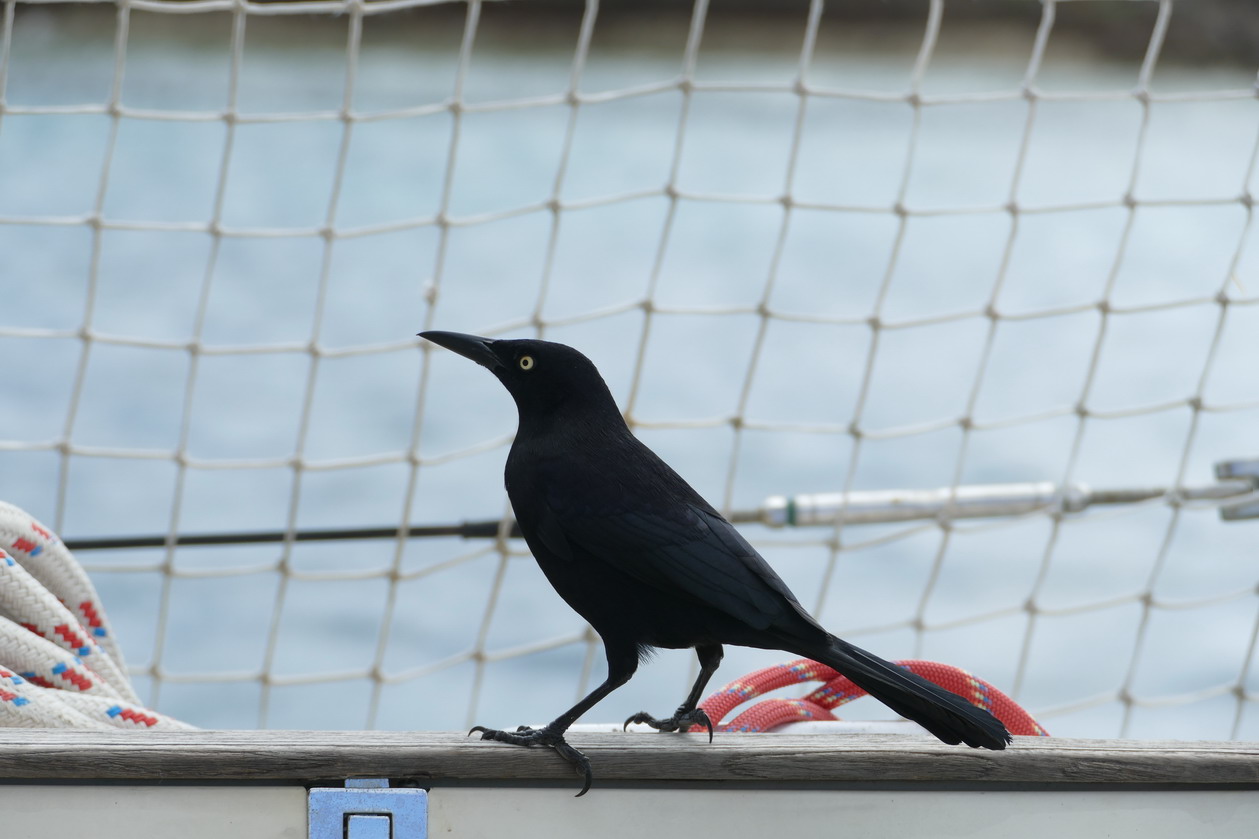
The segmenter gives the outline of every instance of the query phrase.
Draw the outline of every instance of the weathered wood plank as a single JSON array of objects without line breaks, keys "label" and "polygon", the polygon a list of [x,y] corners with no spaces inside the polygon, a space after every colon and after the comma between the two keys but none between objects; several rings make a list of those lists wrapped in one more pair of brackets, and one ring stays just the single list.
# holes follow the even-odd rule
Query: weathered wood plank
[{"label": "weathered wood plank", "polygon": [[[951,747],[925,737],[886,735],[769,735],[719,734],[711,745],[701,736],[627,734],[572,734],[572,742],[590,756],[598,781],[913,782],[1149,784],[1180,783],[1259,786],[1259,743],[1097,740],[1020,737],[1004,752]],[[477,780],[570,780],[571,769],[549,752],[485,742],[456,733],[355,731],[266,731],[88,732],[53,730],[0,730],[0,779],[255,780],[303,780],[360,777],[416,778],[426,783]]]}]

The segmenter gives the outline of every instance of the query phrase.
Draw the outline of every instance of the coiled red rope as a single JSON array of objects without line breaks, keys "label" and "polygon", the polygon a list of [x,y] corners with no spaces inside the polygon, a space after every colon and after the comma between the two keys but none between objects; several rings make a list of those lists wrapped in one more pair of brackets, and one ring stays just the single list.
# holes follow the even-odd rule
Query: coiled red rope
[{"label": "coiled red rope", "polygon": [[[728,732],[765,732],[790,722],[837,719],[829,710],[866,694],[864,690],[830,667],[808,659],[800,659],[756,671],[730,683],[704,700],[699,706],[716,722],[743,703],[767,692],[791,685],[808,682],[823,682],[822,686],[800,699],[771,698],[760,701],[727,723],[716,725],[716,730]],[[899,660],[896,664],[943,687],[991,713],[1003,722],[1012,735],[1049,736],[1047,731],[1025,710],[993,685],[954,666],[923,660]]]}]

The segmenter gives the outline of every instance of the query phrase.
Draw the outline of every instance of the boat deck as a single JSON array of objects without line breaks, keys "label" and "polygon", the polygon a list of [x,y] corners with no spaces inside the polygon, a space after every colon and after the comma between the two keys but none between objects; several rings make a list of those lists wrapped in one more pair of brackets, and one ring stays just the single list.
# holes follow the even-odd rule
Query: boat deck
[{"label": "boat deck", "polygon": [[427,788],[431,836],[621,836],[686,837],[842,830],[864,836],[1058,837],[1064,835],[1181,837],[1189,830],[1214,837],[1251,836],[1259,819],[1259,743],[1105,740],[1019,737],[1004,753],[950,746],[921,736],[852,734],[718,734],[710,745],[703,736],[574,733],[571,738],[592,760],[596,782],[588,796],[573,798],[581,784],[568,766],[549,752],[478,741],[458,733],[355,731],[195,731],[129,733],[46,730],[0,730],[0,811],[5,812],[6,836],[40,836],[54,813],[61,832],[77,825],[96,836],[141,835],[292,837],[306,835],[307,788],[341,786],[348,778],[389,778],[392,786]]}]

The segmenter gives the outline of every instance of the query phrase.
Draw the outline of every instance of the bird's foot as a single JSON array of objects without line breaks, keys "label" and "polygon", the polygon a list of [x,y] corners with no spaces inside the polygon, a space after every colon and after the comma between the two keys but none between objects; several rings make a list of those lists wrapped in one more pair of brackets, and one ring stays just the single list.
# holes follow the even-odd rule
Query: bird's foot
[{"label": "bird's foot", "polygon": [[702,708],[697,707],[687,711],[680,708],[672,717],[663,720],[657,719],[645,712],[639,712],[626,720],[622,730],[627,729],[630,724],[638,723],[645,724],[657,730],[666,732],[687,731],[694,725],[708,730],[710,744],[713,738],[714,726],[708,715]]},{"label": "bird's foot", "polygon": [[566,742],[562,733],[549,727],[535,728],[520,725],[515,732],[509,732],[491,729],[481,726],[474,726],[468,734],[480,733],[483,740],[491,740],[529,747],[541,746],[553,749],[556,753],[573,766],[577,774],[583,778],[583,786],[577,797],[584,795],[591,787],[593,777],[589,758]]}]

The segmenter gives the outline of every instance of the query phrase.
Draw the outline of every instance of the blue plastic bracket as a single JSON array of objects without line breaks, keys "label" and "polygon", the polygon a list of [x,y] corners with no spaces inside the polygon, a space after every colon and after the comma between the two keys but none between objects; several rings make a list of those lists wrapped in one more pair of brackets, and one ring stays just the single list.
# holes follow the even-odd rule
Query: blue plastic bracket
[{"label": "blue plastic bracket", "polygon": [[[1250,481],[1253,490],[1259,491],[1259,459],[1250,459],[1219,462],[1215,464],[1216,477],[1222,480],[1237,479]],[[1252,495],[1250,501],[1220,506],[1220,515],[1223,520],[1230,521],[1259,518],[1259,501]]]},{"label": "blue plastic bracket", "polygon": [[349,779],[343,788],[314,788],[308,791],[308,839],[427,839],[428,798],[426,790],[411,788],[390,788],[387,779]]}]

